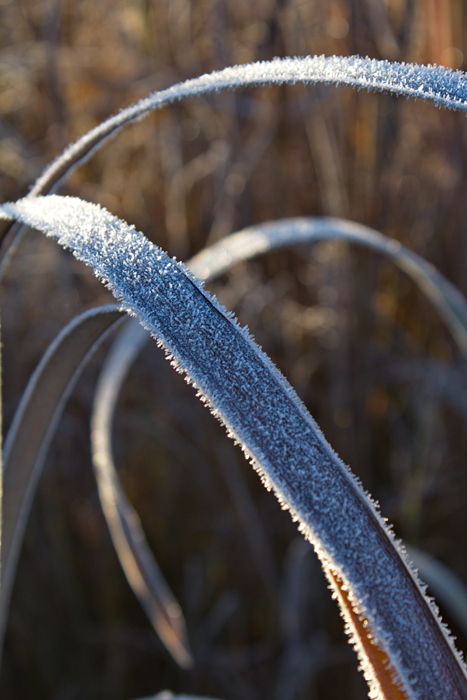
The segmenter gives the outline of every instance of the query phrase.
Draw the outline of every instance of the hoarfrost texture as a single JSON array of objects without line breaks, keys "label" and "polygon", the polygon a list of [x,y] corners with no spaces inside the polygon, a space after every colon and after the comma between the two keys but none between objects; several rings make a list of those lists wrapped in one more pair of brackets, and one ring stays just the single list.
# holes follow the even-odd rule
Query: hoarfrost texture
[{"label": "hoarfrost texture", "polygon": [[256,85],[274,84],[319,83],[343,85],[370,90],[388,91],[399,95],[433,101],[436,105],[463,110],[467,110],[467,79],[465,73],[438,66],[399,63],[359,57],[321,56],[276,58],[271,61],[234,66],[195,78],[154,93],[118,113],[90,131],[65,151],[43,174],[36,182],[30,194],[34,196],[45,193],[54,188],[77,167],[91,157],[104,141],[114,136],[125,126],[141,118],[153,110],[184,98],[218,91]]},{"label": "hoarfrost texture", "polygon": [[409,696],[423,700],[466,697],[466,680],[463,668],[452,658],[450,642],[440,632],[440,623],[424,600],[422,591],[402,561],[380,516],[348,469],[335,454],[293,390],[267,357],[224,309],[204,291],[200,282],[181,264],[170,258],[135,229],[98,206],[73,198],[50,196],[22,200],[2,206],[3,216],[15,218],[56,238],[64,246],[72,249],[76,257],[92,267],[129,312],[137,314],[195,386],[230,432],[244,447],[268,487],[273,487],[280,501],[300,521],[303,532],[313,543],[326,568],[329,564],[348,588],[357,608],[369,622],[387,653],[404,688],[410,689]]}]

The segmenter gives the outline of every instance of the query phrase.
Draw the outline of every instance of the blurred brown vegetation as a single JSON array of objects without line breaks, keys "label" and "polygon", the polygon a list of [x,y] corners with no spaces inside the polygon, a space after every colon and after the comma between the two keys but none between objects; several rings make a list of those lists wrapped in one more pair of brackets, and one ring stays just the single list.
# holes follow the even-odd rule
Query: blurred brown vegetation
[{"label": "blurred brown vegetation", "polygon": [[[152,631],[122,574],[99,507],[89,454],[89,411],[102,352],[91,365],[69,403],[47,461],[27,531],[17,577],[0,680],[0,696],[5,700],[128,700],[167,688],[233,700],[356,700],[366,697],[366,688],[313,553],[221,429],[152,343],[146,348],[127,381],[116,421],[115,450],[123,482],[141,517],[154,552],[184,610],[196,665],[190,672],[180,672]],[[467,290],[466,197],[467,132],[465,115],[390,96],[323,87],[267,87],[218,94],[172,106],[125,130],[71,178],[64,191],[100,203],[131,223],[172,254],[184,259],[218,238],[253,223],[290,216],[331,215],[357,220],[397,239],[430,261],[466,294]],[[339,454],[360,477],[402,538],[439,558],[467,582],[467,391],[464,361],[438,316],[411,282],[377,254],[336,243],[277,253],[236,269],[213,287],[221,300],[239,316],[293,384]],[[227,65],[288,55],[332,53],[465,67],[466,15],[459,0],[73,0],[0,0],[0,199],[22,197],[39,172],[70,142],[112,113],[156,89]],[[79,311],[110,299],[108,294],[84,268],[52,242],[30,232],[14,258],[2,288],[4,418],[7,427],[32,369],[61,327]],[[465,652],[467,643],[454,621],[445,615]]]}]

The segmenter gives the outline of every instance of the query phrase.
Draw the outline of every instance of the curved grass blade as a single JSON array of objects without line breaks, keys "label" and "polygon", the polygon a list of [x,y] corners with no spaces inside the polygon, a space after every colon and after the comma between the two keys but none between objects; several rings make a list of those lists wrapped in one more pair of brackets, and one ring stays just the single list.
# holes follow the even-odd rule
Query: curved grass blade
[{"label": "curved grass blade", "polygon": [[[321,56],[277,58],[270,61],[234,66],[195,78],[154,93],[119,112],[88,132],[65,150],[43,173],[36,181],[29,196],[37,196],[56,191],[75,169],[89,160],[105,142],[117,135],[121,129],[137,121],[154,110],[184,98],[229,89],[268,84],[311,84],[320,83],[349,86],[371,90],[386,91],[399,95],[432,101],[437,105],[460,110],[467,110],[467,79],[465,73],[438,66],[399,63],[359,57]],[[0,280],[11,256],[25,231],[24,227],[14,224],[7,233],[0,252]]]},{"label": "curved grass blade", "polygon": [[381,61],[357,56],[309,56],[278,58],[272,60],[230,67],[195,78],[154,93],[121,111],[93,129],[65,150],[63,154],[39,177],[31,191],[30,196],[36,196],[55,187],[76,168],[88,160],[106,141],[114,136],[124,127],[140,119],[150,112],[171,103],[185,98],[222,90],[269,84],[305,84],[324,83],[391,92],[403,96],[429,100],[440,106],[463,110],[467,110],[467,80],[465,73],[442,67]]},{"label": "curved grass blade", "polygon": [[219,420],[225,424],[229,435],[239,442],[268,489],[272,487],[283,507],[289,509],[304,535],[311,541],[334,590],[346,592],[342,610],[348,624],[352,614],[383,656],[383,664],[375,668],[372,655],[354,639],[373,697],[384,698],[384,687],[375,676],[381,673],[410,700],[467,699],[467,672],[451,640],[375,506],[347,467],[340,461],[289,384],[251,338],[184,267],[167,256],[140,233],[100,207],[76,199],[52,196],[43,198],[30,198],[2,205],[3,216],[17,218],[54,238],[92,268],[130,312],[137,315],[163,346],[177,369],[183,371]]},{"label": "curved grass blade", "polygon": [[132,362],[149,335],[139,324],[136,330],[133,319],[124,329],[110,351],[100,375],[95,396],[91,424],[91,438],[93,462],[101,505],[110,531],[114,546],[127,579],[157,633],[177,663],[183,668],[189,668],[193,663],[189,648],[183,615],[158,566],[147,543],[138,515],[128,500],[118,478],[112,456],[111,443],[111,425],[118,393],[127,368]]},{"label": "curved grass blade", "polygon": [[259,255],[278,248],[301,243],[309,243],[327,239],[337,239],[363,245],[387,256],[412,279],[435,307],[451,332],[462,353],[467,357],[467,302],[464,296],[438,271],[428,262],[396,241],[375,230],[360,224],[340,219],[324,217],[302,217],[265,223],[250,227],[225,238],[194,256],[190,264],[192,270],[196,269],[197,276],[204,280],[223,273],[236,263]]},{"label": "curved grass blade", "polygon": [[125,314],[116,304],[92,309],[78,316],[65,327],[49,347],[30,379],[17,410],[5,440],[3,458],[3,523],[1,561],[0,613],[0,657],[2,649],[12,588],[24,532],[37,485],[48,448],[64,406],[82,370],[100,343],[115,324],[124,318]]}]

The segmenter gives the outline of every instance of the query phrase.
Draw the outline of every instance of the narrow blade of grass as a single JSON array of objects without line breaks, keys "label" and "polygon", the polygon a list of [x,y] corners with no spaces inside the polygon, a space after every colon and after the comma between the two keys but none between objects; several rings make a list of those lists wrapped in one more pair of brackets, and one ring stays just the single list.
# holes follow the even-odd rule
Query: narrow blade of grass
[{"label": "narrow blade of grass", "polygon": [[[270,84],[313,84],[320,83],[350,86],[369,90],[386,91],[399,95],[432,101],[437,105],[460,110],[467,110],[467,79],[465,73],[442,67],[383,61],[355,56],[308,56],[280,58],[251,64],[234,66],[195,78],[154,93],[116,114],[88,132],[65,150],[43,173],[36,181],[29,196],[37,196],[56,191],[75,169],[86,162],[109,140],[113,138],[125,127],[139,120],[152,111],[184,98],[216,92],[223,89],[238,89],[243,87]],[[24,226],[13,224],[7,233],[0,251],[0,280],[11,256],[25,231]]]},{"label": "narrow blade of grass", "polygon": [[126,315],[116,304],[92,309],[77,317],[67,325],[49,347],[32,376],[23,395],[5,440],[3,459],[3,522],[1,564],[0,610],[0,656],[2,649],[12,588],[24,532],[37,485],[48,448],[66,401],[85,365],[99,344],[114,325]]},{"label": "narrow blade of grass", "polygon": [[170,590],[148,546],[138,515],[128,500],[118,478],[112,455],[111,442],[111,426],[116,402],[124,374],[149,334],[140,326],[136,329],[133,322],[128,324],[118,338],[107,358],[99,378],[95,396],[91,425],[91,436],[93,463],[101,504],[117,554],[128,581],[157,633],[177,663],[183,668],[192,666],[192,658],[189,649],[184,619],[180,607]]},{"label": "narrow blade of grass", "polygon": [[92,268],[130,312],[135,313],[163,346],[177,369],[183,371],[217,418],[225,424],[229,435],[240,443],[267,487],[273,489],[284,508],[288,508],[304,534],[313,544],[332,586],[345,592],[349,604],[342,607],[344,616],[350,608],[385,658],[377,668],[365,645],[357,646],[366,677],[370,679],[370,692],[381,697],[386,681],[401,690],[408,698],[431,700],[467,698],[466,669],[432,606],[375,506],[350,471],[336,455],[289,384],[251,338],[184,267],[167,256],[140,233],[99,207],[76,199],[53,196],[43,198],[30,198],[1,206],[2,216],[17,218],[54,238]]},{"label": "narrow blade of grass", "polygon": [[230,67],[183,82],[154,93],[121,111],[90,131],[64,152],[38,179],[31,191],[31,196],[36,196],[55,187],[77,167],[85,162],[108,140],[116,135],[124,127],[140,119],[152,111],[187,97],[202,95],[224,89],[236,89],[250,86],[272,84],[307,84],[324,83],[391,92],[403,96],[429,100],[440,106],[463,110],[467,110],[467,79],[464,72],[441,67],[383,61],[355,56],[307,56],[278,58],[272,60]]}]

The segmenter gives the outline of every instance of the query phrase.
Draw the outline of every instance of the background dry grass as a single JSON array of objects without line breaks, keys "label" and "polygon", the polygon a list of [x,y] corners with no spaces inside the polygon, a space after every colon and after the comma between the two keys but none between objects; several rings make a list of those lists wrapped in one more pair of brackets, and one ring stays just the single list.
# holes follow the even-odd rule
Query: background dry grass
[{"label": "background dry grass", "polygon": [[[115,445],[121,475],[162,568],[184,609],[196,664],[192,672],[179,671],[151,629],[121,573],[99,506],[89,458],[89,410],[100,358],[91,364],[68,406],[52,448],[30,520],[16,582],[0,684],[2,699],[127,700],[166,688],[236,700],[320,700],[365,698],[366,688],[314,556],[238,452],[153,344],[145,349],[125,387],[116,423]],[[222,236],[249,224],[285,216],[340,215],[373,226],[425,256],[466,293],[466,116],[391,97],[332,88],[274,87],[224,93],[175,105],[126,130],[72,177],[65,191],[98,202],[135,225],[158,244],[183,259]],[[239,316],[295,386],[331,443],[380,503],[399,536],[440,558],[467,582],[466,366],[438,317],[411,282],[377,255],[332,242],[279,254],[240,267],[214,287],[221,300]],[[337,53],[464,67],[466,19],[461,0],[192,0],[0,0],[0,197],[18,199],[49,161],[69,142],[118,109],[156,89],[231,64],[296,54]],[[65,322],[82,309],[105,301],[109,295],[79,264],[50,241],[30,233],[15,256],[2,289],[3,358],[6,425],[41,354]],[[460,648],[467,651],[467,640],[458,634]]]}]

